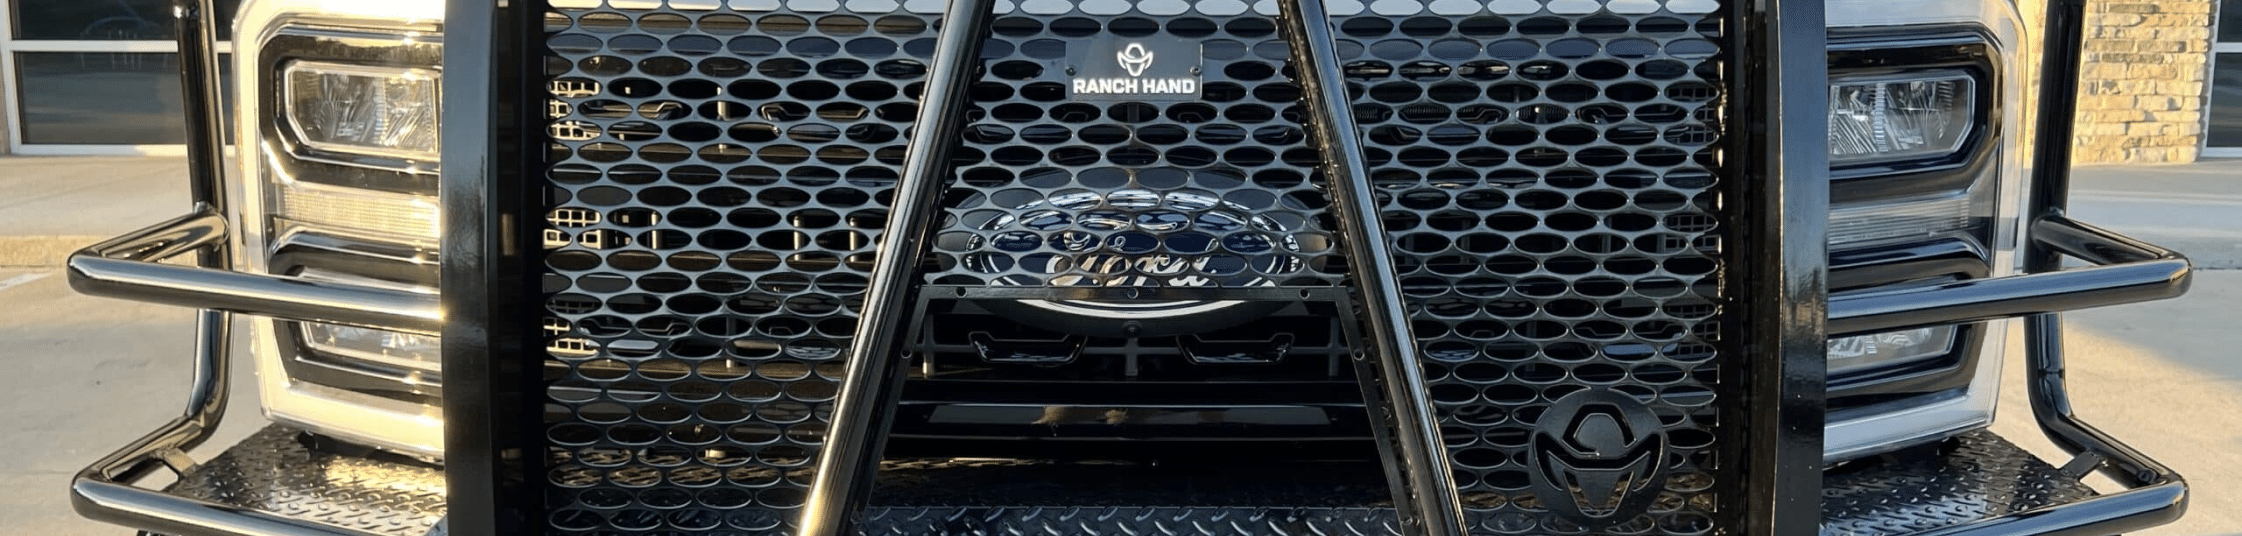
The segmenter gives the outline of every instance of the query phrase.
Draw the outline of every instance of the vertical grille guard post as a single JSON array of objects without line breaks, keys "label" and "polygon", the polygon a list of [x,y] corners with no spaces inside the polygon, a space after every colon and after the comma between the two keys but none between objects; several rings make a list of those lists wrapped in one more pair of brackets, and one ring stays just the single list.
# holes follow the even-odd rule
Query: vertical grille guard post
[{"label": "vertical grille guard post", "polygon": [[1728,442],[1720,453],[1735,461],[1715,469],[1741,485],[1742,507],[1729,513],[1747,535],[1762,536],[1801,534],[1817,526],[1823,479],[1820,463],[1827,414],[1826,323],[1829,267],[1826,236],[1829,208],[1827,125],[1827,23],[1824,3],[1816,0],[1741,0],[1732,5],[1732,31],[1741,33],[1730,67],[1738,72],[1726,80],[1732,100],[1724,110],[1729,133],[1742,138],[1720,193],[1737,202],[1726,257],[1731,289],[1726,307],[1737,308],[1723,335],[1732,338],[1744,362],[1723,372],[1723,381],[1736,382],[1735,396],[1725,396],[1726,415],[1735,416],[1742,440]]},{"label": "vertical grille guard post", "polygon": [[445,5],[445,31],[478,38],[453,40],[444,50],[443,112],[439,205],[446,232],[441,258],[442,304],[447,317],[442,329],[446,528],[454,534],[542,535],[542,490],[533,484],[543,469],[541,413],[534,408],[544,392],[535,355],[543,346],[544,334],[523,318],[536,318],[543,300],[536,290],[536,269],[545,262],[540,247],[544,189],[531,186],[533,176],[543,173],[546,136],[530,123],[543,117],[541,105],[547,90],[540,81],[542,47],[529,39],[540,34],[548,2],[541,0],[453,0]]}]

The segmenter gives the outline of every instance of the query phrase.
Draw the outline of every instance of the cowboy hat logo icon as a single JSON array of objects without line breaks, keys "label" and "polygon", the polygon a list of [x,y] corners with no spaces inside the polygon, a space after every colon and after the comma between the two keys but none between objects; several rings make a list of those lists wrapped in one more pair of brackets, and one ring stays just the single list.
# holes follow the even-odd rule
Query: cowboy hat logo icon
[{"label": "cowboy hat logo icon", "polygon": [[1121,66],[1133,77],[1141,76],[1143,72],[1154,62],[1154,54],[1139,43],[1130,43],[1122,51],[1117,54],[1117,58]]}]

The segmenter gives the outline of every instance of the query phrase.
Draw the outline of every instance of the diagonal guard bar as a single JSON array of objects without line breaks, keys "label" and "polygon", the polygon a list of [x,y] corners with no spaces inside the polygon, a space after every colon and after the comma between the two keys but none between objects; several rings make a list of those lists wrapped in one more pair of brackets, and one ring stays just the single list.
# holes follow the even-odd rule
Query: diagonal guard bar
[{"label": "diagonal guard bar", "polygon": [[1414,340],[1406,330],[1410,320],[1394,269],[1394,254],[1379,237],[1387,236],[1369,180],[1348,96],[1329,18],[1322,0],[1284,0],[1279,3],[1279,17],[1294,63],[1309,127],[1320,154],[1326,156],[1320,171],[1325,175],[1346,254],[1354,263],[1353,283],[1370,347],[1357,350],[1356,363],[1367,373],[1362,380],[1366,404],[1375,423],[1402,526],[1414,535],[1460,535],[1468,533],[1437,417],[1432,408]]},{"label": "diagonal guard bar", "polygon": [[918,286],[917,268],[935,219],[941,215],[939,203],[949,168],[950,154],[964,125],[967,88],[974,80],[975,69],[995,0],[951,0],[945,10],[933,60],[883,234],[885,241],[876,255],[855,334],[847,354],[847,367],[816,464],[816,473],[798,522],[801,536],[842,536],[851,532],[870,494],[903,382],[900,350],[908,347],[910,315]]}]

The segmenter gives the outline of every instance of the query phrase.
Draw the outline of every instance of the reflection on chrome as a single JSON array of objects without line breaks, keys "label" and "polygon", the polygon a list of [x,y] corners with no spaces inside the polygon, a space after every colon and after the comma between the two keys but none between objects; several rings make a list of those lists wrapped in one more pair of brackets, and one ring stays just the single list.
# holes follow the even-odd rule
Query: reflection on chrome
[{"label": "reflection on chrome", "polygon": [[[1117,287],[1264,287],[1277,285],[1264,275],[1299,273],[1307,263],[1293,254],[1326,251],[1332,246],[1320,235],[1302,235],[1275,219],[1253,214],[1253,209],[1206,192],[1184,190],[1162,193],[1144,189],[1125,189],[1102,193],[1076,188],[1010,207],[1011,212],[976,226],[995,235],[968,237],[964,248],[978,251],[961,257],[967,271],[995,275],[994,284],[1002,286]],[[1174,317],[1214,311],[1240,303],[1236,301],[1175,301],[1139,302],[1026,300],[1021,303],[1052,312],[1116,318]]]}]

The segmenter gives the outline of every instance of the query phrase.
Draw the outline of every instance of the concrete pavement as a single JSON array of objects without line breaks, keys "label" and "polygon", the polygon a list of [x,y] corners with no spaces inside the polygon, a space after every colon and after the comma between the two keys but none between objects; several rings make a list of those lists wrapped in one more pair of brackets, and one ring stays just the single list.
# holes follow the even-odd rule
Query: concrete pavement
[{"label": "concrete pavement", "polygon": [[[188,403],[194,314],[187,309],[79,295],[71,290],[56,269],[0,269],[0,306],[13,313],[0,324],[0,357],[8,361],[8,373],[0,375],[0,427],[0,454],[0,534],[63,536],[120,536],[130,531],[77,517],[71,510],[68,486],[72,476],[86,465],[178,416]],[[192,456],[204,461],[263,426],[247,346],[236,340],[231,378],[233,387],[224,427]],[[157,474],[147,483],[157,487],[169,481],[167,475]],[[237,321],[235,333],[246,333],[246,325]]]},{"label": "concrete pavement", "polygon": [[2074,174],[2072,214],[2079,219],[2186,253],[2199,269],[2242,269],[2242,160],[2220,160],[2187,165],[2137,166],[2091,166],[2078,168]]},{"label": "concrete pavement", "polygon": [[0,267],[57,266],[72,250],[185,213],[189,206],[184,160],[173,157],[0,157]]}]

